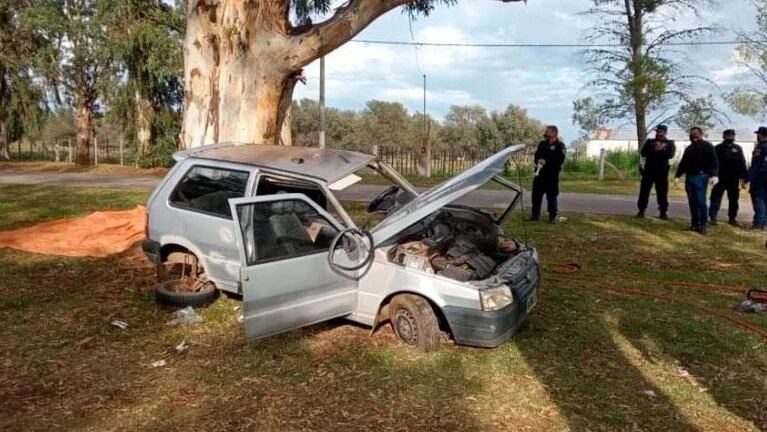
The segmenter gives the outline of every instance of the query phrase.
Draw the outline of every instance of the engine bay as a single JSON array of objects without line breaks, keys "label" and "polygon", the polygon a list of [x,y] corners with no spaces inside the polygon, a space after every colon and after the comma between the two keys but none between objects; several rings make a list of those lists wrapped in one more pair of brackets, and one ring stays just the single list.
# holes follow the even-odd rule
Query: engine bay
[{"label": "engine bay", "polygon": [[403,266],[446,277],[462,282],[481,281],[491,278],[509,282],[513,276],[509,271],[510,264],[515,256],[528,249],[525,245],[505,236],[500,228],[494,221],[491,214],[466,207],[455,206],[445,208],[406,230],[399,236],[388,254],[389,261]]}]

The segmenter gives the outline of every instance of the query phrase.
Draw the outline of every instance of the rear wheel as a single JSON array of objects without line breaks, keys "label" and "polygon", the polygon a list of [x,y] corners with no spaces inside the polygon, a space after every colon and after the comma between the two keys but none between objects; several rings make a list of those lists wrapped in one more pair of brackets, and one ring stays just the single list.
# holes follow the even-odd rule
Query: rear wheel
[{"label": "rear wheel", "polygon": [[199,307],[212,303],[217,298],[218,294],[214,284],[207,280],[206,276],[195,255],[187,251],[175,251],[168,254],[164,261],[158,266],[157,273],[158,282],[155,291],[155,299],[160,305],[182,308],[188,306]]},{"label": "rear wheel", "polygon": [[429,302],[422,297],[411,294],[401,294],[393,297],[389,305],[390,321],[395,334],[406,345],[414,347],[426,352],[436,351],[439,347],[441,336],[438,320]]}]

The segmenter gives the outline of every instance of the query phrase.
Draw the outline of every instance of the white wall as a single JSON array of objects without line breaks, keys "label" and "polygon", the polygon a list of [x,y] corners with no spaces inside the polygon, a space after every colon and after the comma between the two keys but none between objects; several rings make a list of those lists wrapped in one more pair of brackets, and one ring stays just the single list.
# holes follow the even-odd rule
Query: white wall
[{"label": "white wall", "polygon": [[[586,153],[587,157],[594,158],[598,158],[602,148],[609,152],[616,151],[638,151],[637,140],[592,140],[587,143]],[[751,156],[755,145],[754,142],[736,141],[742,147],[748,164],[750,164]],[[682,154],[685,148],[689,145],[689,141],[682,142],[676,141],[677,150],[675,160],[681,159]],[[712,141],[712,144],[717,145],[720,141]]]}]

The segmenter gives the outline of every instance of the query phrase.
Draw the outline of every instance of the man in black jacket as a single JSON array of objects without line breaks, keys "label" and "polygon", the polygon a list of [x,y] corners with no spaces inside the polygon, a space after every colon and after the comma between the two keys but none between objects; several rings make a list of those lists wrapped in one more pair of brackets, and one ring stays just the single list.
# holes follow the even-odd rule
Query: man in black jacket
[{"label": "man in black jacket", "polygon": [[698,127],[693,127],[690,131],[690,139],[691,143],[685,150],[677,170],[675,178],[685,175],[685,189],[687,194],[691,216],[691,226],[689,230],[698,232],[703,235],[707,235],[708,221],[708,215],[706,197],[709,180],[715,185],[719,182],[718,175],[719,164],[716,151],[713,145],[707,141],[703,140],[703,130]]},{"label": "man in black jacket", "polygon": [[668,209],[668,178],[670,166],[669,161],[674,158],[676,151],[674,140],[668,140],[666,136],[668,129],[666,125],[658,125],[655,130],[656,134],[654,139],[647,139],[641,150],[641,155],[643,162],[640,169],[641,179],[639,198],[637,203],[639,211],[635,217],[644,219],[649,200],[649,196],[654,184],[661,219],[668,219],[667,213]]},{"label": "man in black jacket", "polygon": [[544,136],[544,141],[541,141],[534,156],[534,160],[536,165],[536,174],[533,181],[532,200],[532,211],[531,220],[539,220],[543,196],[545,193],[547,200],[547,208],[549,215],[549,220],[552,224],[557,222],[558,204],[557,199],[559,192],[559,174],[565,159],[566,149],[564,144],[559,140],[558,129],[556,126],[547,126]]},{"label": "man in black jacket", "polygon": [[715,147],[719,164],[719,183],[712,188],[710,200],[709,216],[711,225],[716,225],[718,215],[724,194],[726,190],[729,204],[728,213],[729,225],[737,225],[737,216],[739,208],[740,187],[740,183],[745,177],[747,169],[746,161],[742,147],[735,143],[735,130],[729,129],[723,132],[724,141]]}]

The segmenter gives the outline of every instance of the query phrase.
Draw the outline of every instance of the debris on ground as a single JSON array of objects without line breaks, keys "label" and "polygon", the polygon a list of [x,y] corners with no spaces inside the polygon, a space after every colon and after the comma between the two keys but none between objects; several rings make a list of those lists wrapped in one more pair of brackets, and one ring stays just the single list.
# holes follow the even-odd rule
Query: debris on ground
[{"label": "debris on ground", "polygon": [[175,346],[175,350],[179,353],[182,353],[186,351],[189,347],[186,340],[185,339]]},{"label": "debris on ground", "polygon": [[657,393],[655,391],[651,390],[646,390],[642,393],[650,397],[657,397]]},{"label": "debris on ground", "polygon": [[124,321],[120,320],[113,320],[110,324],[123,330],[124,330],[128,328],[128,323]]},{"label": "debris on ground", "polygon": [[746,300],[741,303],[735,306],[735,310],[739,312],[746,313],[754,313],[765,312],[767,309],[767,304],[756,302],[752,300]]},{"label": "debris on ground", "polygon": [[155,368],[162,367],[166,366],[167,362],[164,360],[157,360],[159,361],[155,361],[150,364],[150,367]]},{"label": "debris on ground", "polygon": [[198,323],[203,322],[203,318],[196,312],[192,306],[188,306],[186,307],[175,311],[173,320],[167,322],[167,325],[171,326],[182,325],[186,325]]}]

